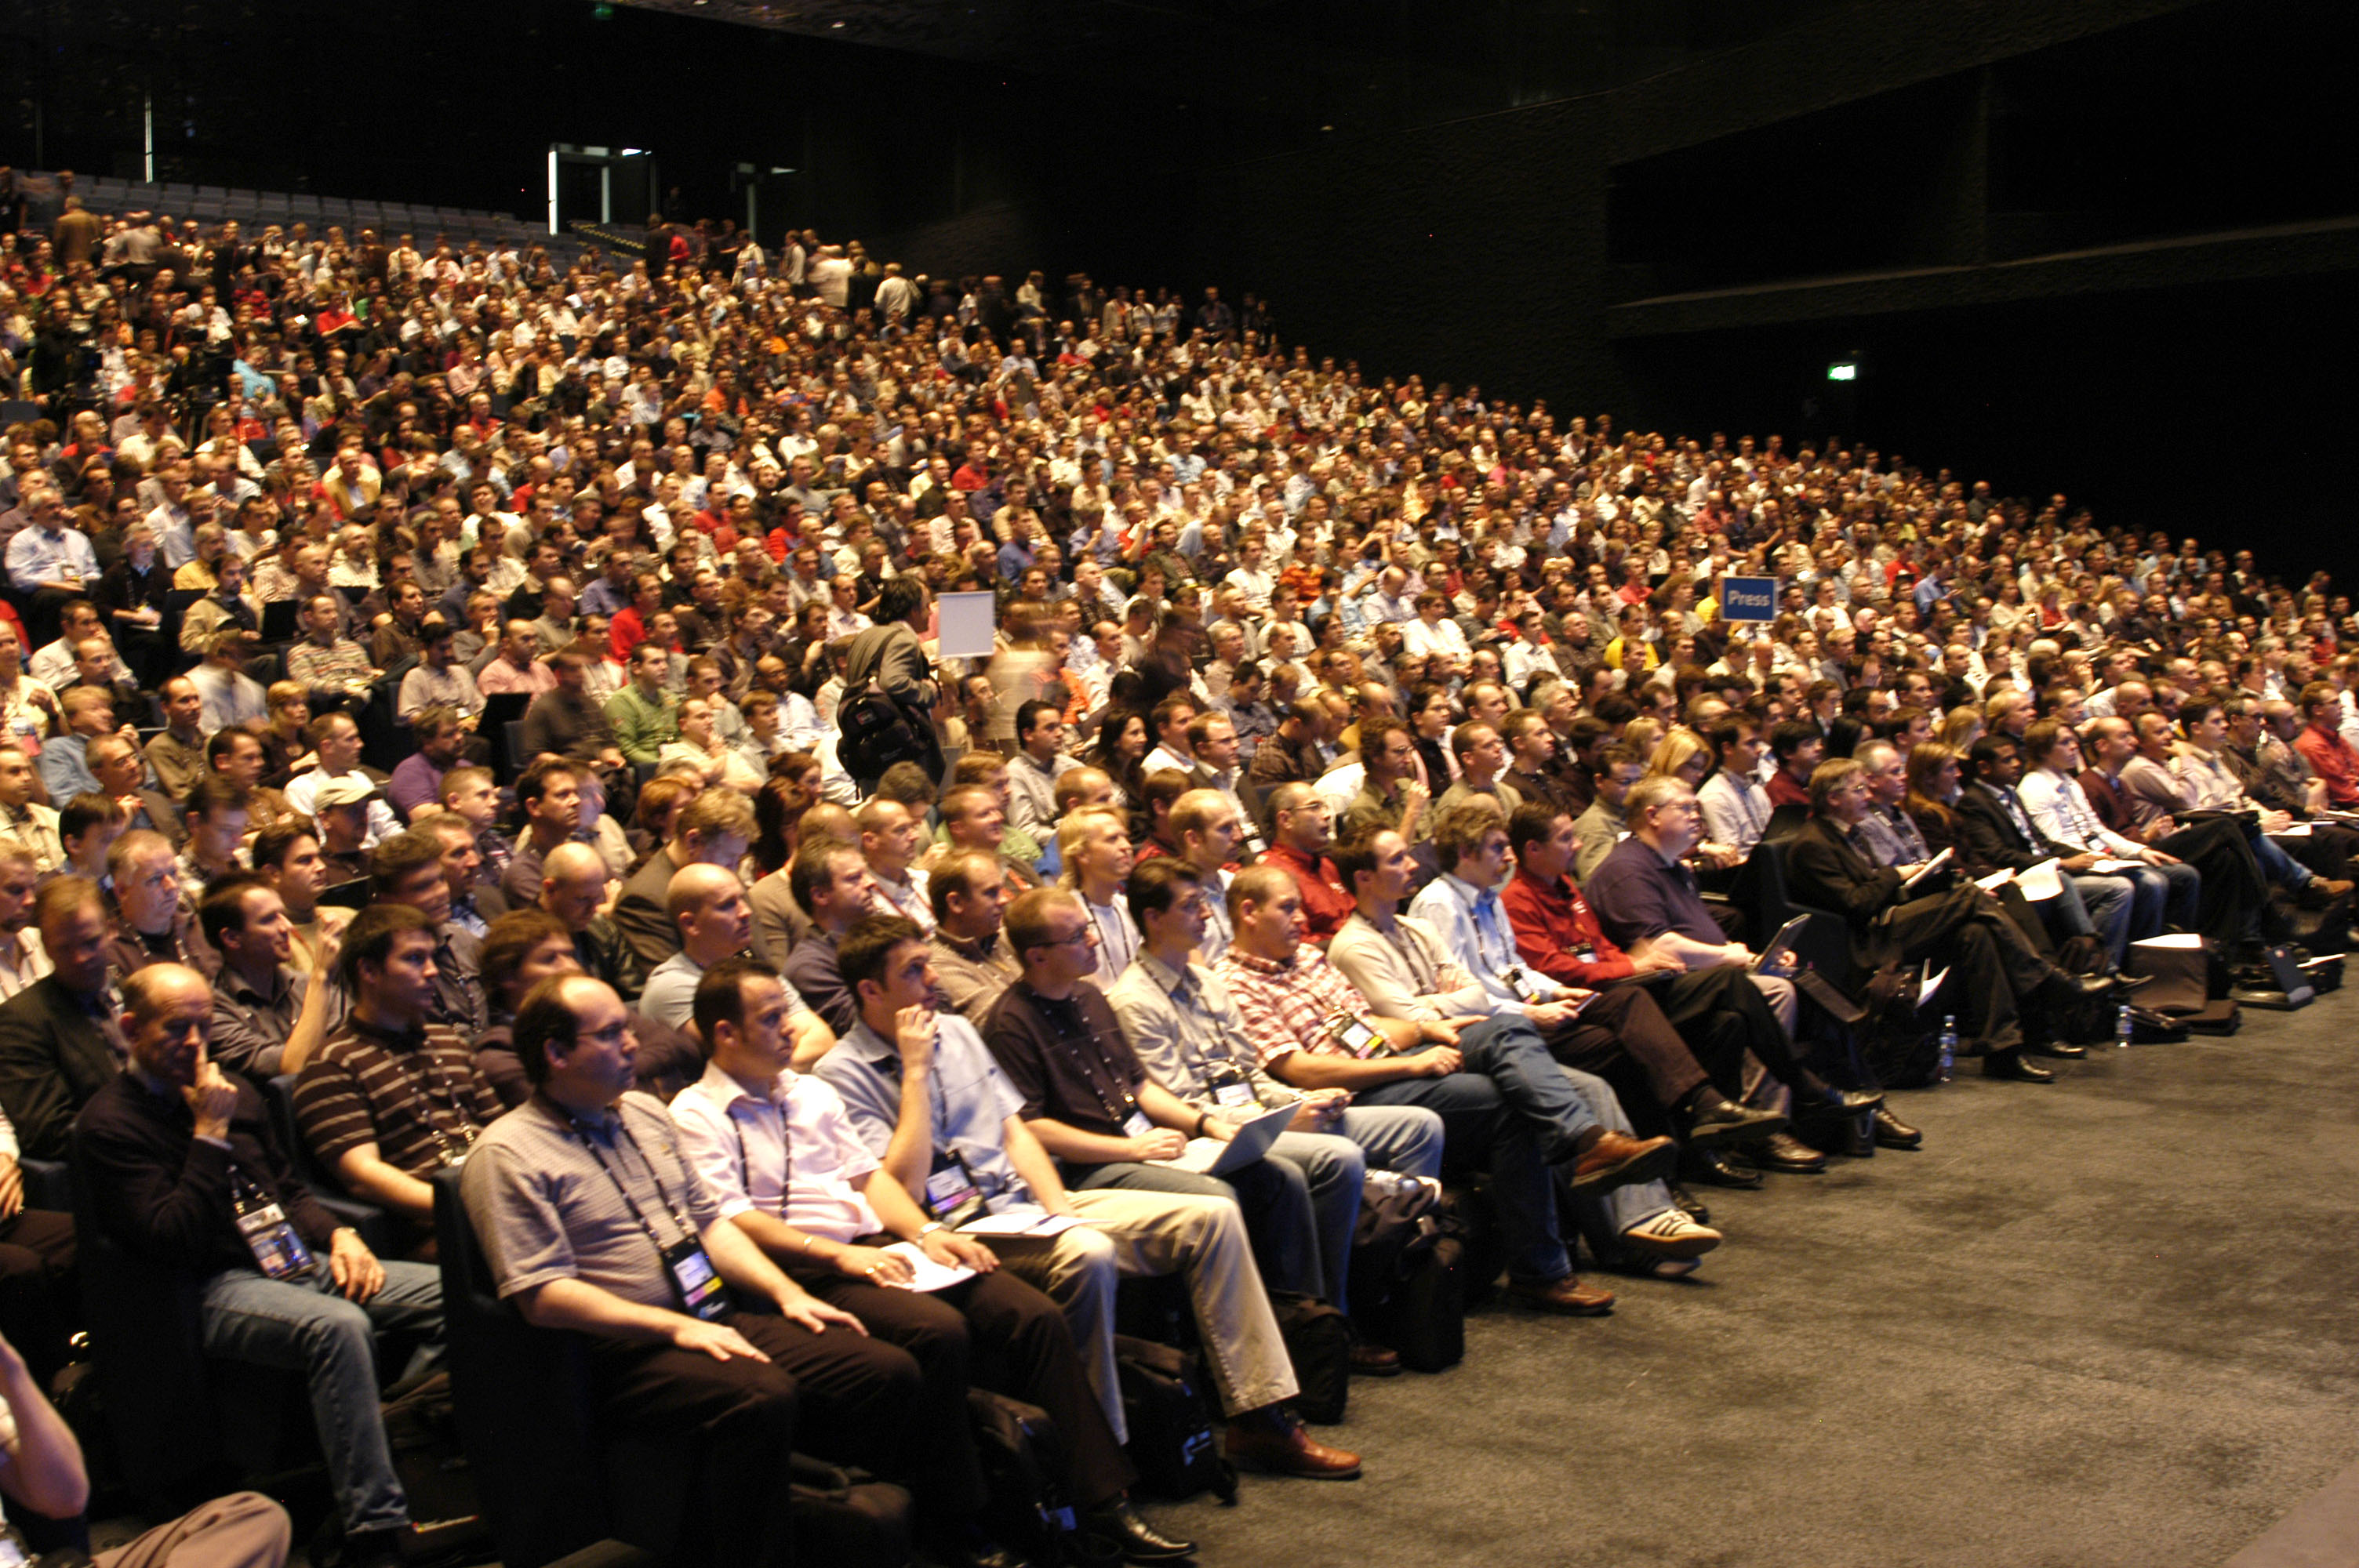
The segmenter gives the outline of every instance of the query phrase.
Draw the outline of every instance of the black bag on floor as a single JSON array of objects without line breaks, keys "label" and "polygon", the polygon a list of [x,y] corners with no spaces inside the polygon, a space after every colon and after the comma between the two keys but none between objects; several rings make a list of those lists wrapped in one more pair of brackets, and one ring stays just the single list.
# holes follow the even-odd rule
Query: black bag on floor
[{"label": "black bag on floor", "polygon": [[1495,1294],[1497,1281],[1506,1269],[1507,1256],[1504,1232],[1498,1221],[1495,1205],[1486,1184],[1479,1182],[1448,1187],[1435,1216],[1442,1238],[1456,1239],[1460,1249],[1455,1266],[1463,1311],[1481,1307]]},{"label": "black bag on floor", "polygon": [[1169,1500],[1182,1500],[1210,1488],[1225,1502],[1235,1501],[1237,1474],[1222,1454],[1212,1422],[1212,1412],[1195,1357],[1170,1346],[1118,1335],[1114,1341],[1118,1378],[1129,1434],[1127,1451],[1145,1490]]},{"label": "black bag on floor", "polygon": [[1384,1343],[1395,1350],[1407,1368],[1430,1373],[1441,1371],[1462,1360],[1464,1353],[1464,1320],[1466,1305],[1466,1248],[1457,1236],[1444,1235],[1419,1259],[1408,1278],[1398,1287],[1384,1310]]},{"label": "black bag on floor", "polygon": [[460,1442],[451,1380],[448,1372],[437,1372],[395,1386],[383,1406],[383,1424],[394,1464],[408,1499],[411,1518],[422,1523],[476,1519],[488,1542],[490,1527],[481,1521],[481,1504],[475,1479]]},{"label": "black bag on floor", "polygon": [[912,1556],[913,1503],[909,1493],[898,1486],[874,1480],[865,1472],[830,1465],[799,1454],[790,1455],[790,1504],[797,1561],[836,1568],[907,1568]]},{"label": "black bag on floor", "polygon": [[1334,1424],[1343,1421],[1349,1396],[1352,1331],[1344,1314],[1321,1298],[1288,1292],[1270,1292],[1270,1301],[1298,1380],[1299,1392],[1290,1404],[1301,1420],[1311,1424]]},{"label": "black bag on floor", "polygon": [[1090,1539],[1081,1530],[1073,1501],[1065,1491],[1066,1455],[1062,1435],[1045,1410],[979,1387],[969,1390],[969,1413],[989,1498],[982,1519],[987,1534],[1039,1565],[1081,1564],[1098,1554],[1083,1548]]}]

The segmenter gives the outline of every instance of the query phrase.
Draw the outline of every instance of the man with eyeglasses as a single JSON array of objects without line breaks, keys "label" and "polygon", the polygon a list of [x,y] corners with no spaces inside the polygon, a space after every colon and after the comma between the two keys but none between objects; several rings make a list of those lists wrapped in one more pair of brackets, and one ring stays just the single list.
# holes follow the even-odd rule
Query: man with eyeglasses
[{"label": "man with eyeglasses", "polygon": [[54,628],[61,606],[82,594],[101,575],[89,536],[64,523],[65,508],[56,492],[45,484],[28,500],[29,524],[6,543],[5,561],[10,583],[25,598],[28,632],[38,643]]}]

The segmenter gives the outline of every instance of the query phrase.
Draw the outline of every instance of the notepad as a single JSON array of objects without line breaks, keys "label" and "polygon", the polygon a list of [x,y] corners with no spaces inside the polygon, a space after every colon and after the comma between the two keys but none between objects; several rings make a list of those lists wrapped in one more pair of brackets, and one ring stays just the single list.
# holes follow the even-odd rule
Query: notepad
[{"label": "notepad", "polygon": [[930,1259],[915,1242],[900,1241],[883,1249],[886,1253],[902,1259],[913,1271],[912,1281],[889,1286],[921,1292],[937,1292],[974,1277],[975,1270],[963,1265],[945,1266]]}]

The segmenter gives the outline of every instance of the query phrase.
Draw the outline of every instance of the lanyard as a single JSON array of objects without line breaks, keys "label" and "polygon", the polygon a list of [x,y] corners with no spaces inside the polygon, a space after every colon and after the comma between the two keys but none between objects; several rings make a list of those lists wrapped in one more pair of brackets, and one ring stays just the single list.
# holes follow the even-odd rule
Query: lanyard
[{"label": "lanyard", "polygon": [[[1075,1043],[1060,1029],[1053,1033],[1058,1044],[1068,1054],[1086,1080],[1107,1119],[1118,1126],[1139,1108],[1136,1100],[1126,1088],[1120,1089],[1117,1097],[1107,1094],[1105,1081],[1120,1082],[1104,1052],[1095,1026],[1082,1016],[1078,1001],[1069,1000],[1067,1003],[1080,1021],[1091,1049],[1086,1059]],[[1050,1009],[1042,1009],[1044,1019],[1050,1019]],[[1097,1070],[1092,1071],[1093,1061]]]},{"label": "lanyard", "polygon": [[1114,909],[1111,934],[1098,912],[1101,907],[1083,898],[1084,908],[1098,935],[1102,950],[1110,956],[1119,952],[1119,958],[1108,957],[1109,973],[1117,978],[1126,969],[1135,955],[1133,945],[1119,908],[1115,906],[1103,906]]},{"label": "lanyard", "polygon": [[[577,1120],[560,1110],[573,1134],[605,1174],[660,1258],[669,1251],[658,1236],[655,1228],[614,1168],[607,1161],[590,1134]],[[698,1234],[685,1212],[672,1199],[655,1169],[617,1110],[615,1127],[623,1142],[627,1142],[655,1187],[659,1200],[684,1240],[695,1241]]]},{"label": "lanyard", "polygon": [[[782,1223],[787,1220],[792,1177],[792,1137],[790,1107],[780,1106],[781,1128],[780,1149],[783,1165],[777,1199],[777,1217]],[[742,1187],[749,1203],[756,1202],[751,1177],[747,1146],[743,1129],[734,1115],[725,1116],[733,1136]]]}]

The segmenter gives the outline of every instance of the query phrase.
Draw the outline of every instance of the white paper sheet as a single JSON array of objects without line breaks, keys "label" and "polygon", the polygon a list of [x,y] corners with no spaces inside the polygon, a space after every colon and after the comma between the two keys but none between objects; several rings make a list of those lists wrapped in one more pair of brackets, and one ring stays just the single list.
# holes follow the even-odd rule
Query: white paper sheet
[{"label": "white paper sheet", "polygon": [[914,1242],[901,1241],[883,1249],[886,1253],[903,1259],[912,1269],[915,1277],[908,1284],[893,1286],[920,1292],[929,1292],[947,1288],[974,1277],[974,1270],[964,1266],[942,1266],[929,1258]]},{"label": "white paper sheet", "polygon": [[995,650],[995,596],[985,592],[947,592],[937,597],[938,656],[945,658],[968,657],[989,657]]}]

